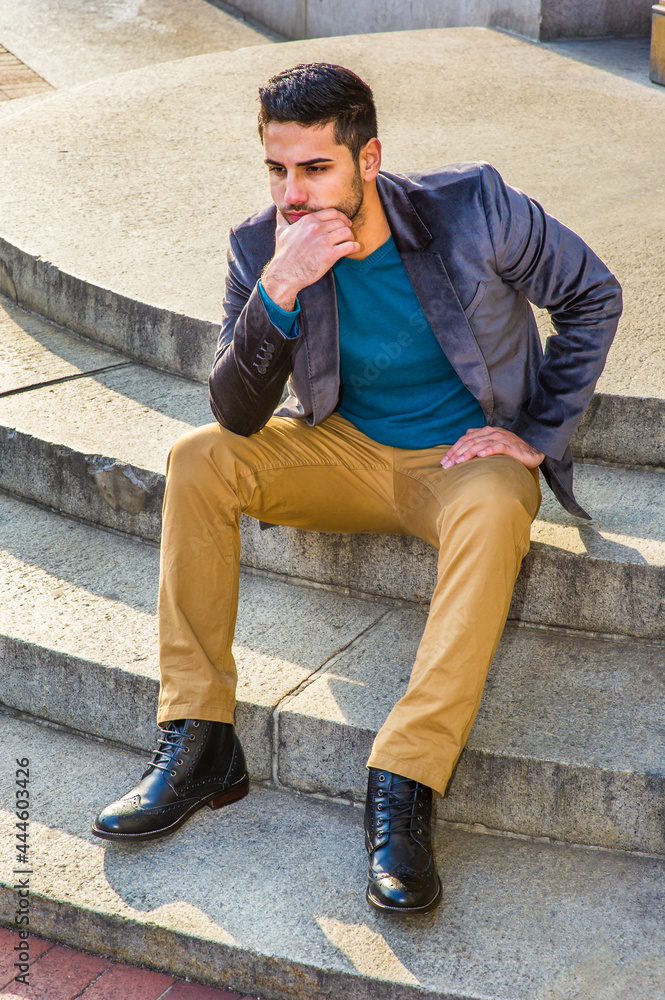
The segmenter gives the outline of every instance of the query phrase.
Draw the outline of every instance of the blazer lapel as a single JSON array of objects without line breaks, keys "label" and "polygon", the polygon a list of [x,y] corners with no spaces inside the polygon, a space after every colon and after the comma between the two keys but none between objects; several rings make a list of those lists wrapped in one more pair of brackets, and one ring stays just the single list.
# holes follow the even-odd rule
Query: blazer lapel
[{"label": "blazer lapel", "polygon": [[440,254],[426,249],[432,241],[432,236],[402,187],[382,174],[378,177],[378,190],[397,247],[414,290],[429,323],[446,356],[464,384],[479,402],[488,418],[493,413],[493,397],[489,375],[486,364]]}]

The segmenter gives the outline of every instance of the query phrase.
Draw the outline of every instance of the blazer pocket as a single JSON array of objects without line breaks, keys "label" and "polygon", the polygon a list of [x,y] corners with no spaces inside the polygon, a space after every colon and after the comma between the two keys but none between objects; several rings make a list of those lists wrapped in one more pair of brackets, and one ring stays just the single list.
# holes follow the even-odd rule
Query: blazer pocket
[{"label": "blazer pocket", "polygon": [[464,311],[468,320],[473,314],[484,297],[486,290],[486,283],[481,281],[478,285],[476,291],[468,305],[464,307]]}]

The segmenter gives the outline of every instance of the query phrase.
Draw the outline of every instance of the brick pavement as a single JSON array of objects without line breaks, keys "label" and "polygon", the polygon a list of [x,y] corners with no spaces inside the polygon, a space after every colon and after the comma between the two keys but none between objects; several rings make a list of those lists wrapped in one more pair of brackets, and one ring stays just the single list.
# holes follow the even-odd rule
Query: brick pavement
[{"label": "brick pavement", "polygon": [[0,102],[35,94],[53,89],[50,84],[32,70],[4,47],[0,44]]},{"label": "brick pavement", "polygon": [[15,949],[21,942],[17,933],[0,927],[0,1000],[98,1000],[256,1000],[221,989],[216,989],[175,977],[118,963],[31,936],[29,940],[29,958],[30,966],[28,986],[15,982],[14,963],[17,959]]}]

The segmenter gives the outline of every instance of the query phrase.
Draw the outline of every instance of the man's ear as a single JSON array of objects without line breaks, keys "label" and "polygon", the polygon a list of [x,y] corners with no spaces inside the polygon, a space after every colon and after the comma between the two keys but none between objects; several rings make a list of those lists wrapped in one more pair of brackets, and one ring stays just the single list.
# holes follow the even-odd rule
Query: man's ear
[{"label": "man's ear", "polygon": [[381,164],[381,144],[378,138],[372,138],[361,150],[359,156],[359,166],[362,179],[366,182],[371,182],[375,180],[379,172]]}]

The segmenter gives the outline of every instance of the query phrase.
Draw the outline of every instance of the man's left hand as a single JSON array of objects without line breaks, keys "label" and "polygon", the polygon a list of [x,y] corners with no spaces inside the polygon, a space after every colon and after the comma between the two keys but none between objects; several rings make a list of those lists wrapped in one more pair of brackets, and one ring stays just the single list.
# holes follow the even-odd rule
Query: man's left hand
[{"label": "man's left hand", "polygon": [[528,468],[535,468],[541,464],[545,455],[530,445],[514,433],[504,428],[485,426],[487,427],[469,429],[455,444],[451,446],[441,461],[441,465],[445,469],[477,457],[485,457],[495,455],[507,455],[516,459]]}]

